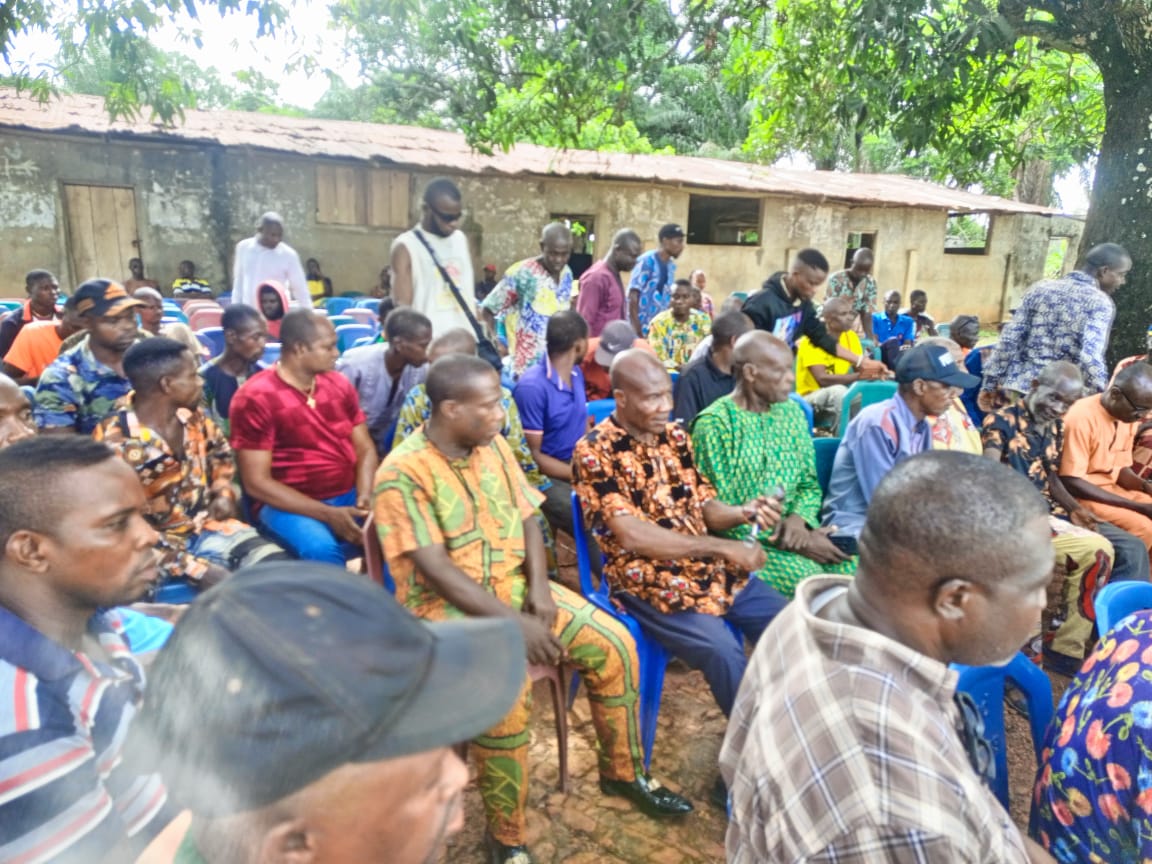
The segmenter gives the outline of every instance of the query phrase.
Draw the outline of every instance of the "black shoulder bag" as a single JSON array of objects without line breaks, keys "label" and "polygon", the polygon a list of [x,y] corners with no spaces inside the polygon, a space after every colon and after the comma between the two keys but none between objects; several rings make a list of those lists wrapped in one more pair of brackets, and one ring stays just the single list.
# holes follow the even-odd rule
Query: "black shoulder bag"
[{"label": "black shoulder bag", "polygon": [[502,371],[502,358],[493,343],[486,335],[482,327],[471,310],[469,305],[452,279],[441,263],[421,230],[417,229],[413,232],[428,252],[440,273],[452,292],[456,301],[467,317],[476,335],[478,356],[493,366],[498,373]]}]

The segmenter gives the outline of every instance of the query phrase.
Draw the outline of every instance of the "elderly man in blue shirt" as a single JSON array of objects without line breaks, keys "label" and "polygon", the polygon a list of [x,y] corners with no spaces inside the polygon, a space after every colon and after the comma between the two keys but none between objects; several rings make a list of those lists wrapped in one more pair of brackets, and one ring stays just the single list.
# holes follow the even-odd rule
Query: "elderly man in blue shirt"
[{"label": "elderly man in blue shirt", "polygon": [[896,367],[897,394],[891,399],[865,407],[852,421],[837,451],[823,511],[823,526],[836,526],[831,538],[843,551],[855,554],[855,540],[863,526],[867,509],[876,486],[897,463],[931,448],[931,423],[927,418],[943,414],[959,392],[978,383],[979,379],[966,373],[956,364],[946,347],[924,344],[904,352]]}]

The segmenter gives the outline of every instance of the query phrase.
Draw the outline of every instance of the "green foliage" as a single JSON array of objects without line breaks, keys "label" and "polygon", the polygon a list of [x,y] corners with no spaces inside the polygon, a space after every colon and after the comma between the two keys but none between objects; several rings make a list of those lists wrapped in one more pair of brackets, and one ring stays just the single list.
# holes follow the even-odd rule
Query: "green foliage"
[{"label": "green foliage", "polygon": [[[209,4],[198,0],[77,0],[67,5],[35,0],[18,0],[0,4],[0,56],[9,67],[8,84],[44,100],[63,90],[103,95],[110,118],[137,118],[146,108],[153,118],[169,124],[182,117],[185,109],[207,103],[205,107],[220,107],[213,102],[224,97],[218,81],[202,74],[191,60],[167,57],[150,44],[149,36],[162,26],[188,18],[198,22],[201,8],[214,9],[220,16],[236,13],[251,17],[256,35],[265,36],[277,32],[287,21],[287,8],[276,0],[213,0]],[[62,47],[58,64],[34,67],[10,62],[13,41],[18,35],[35,32],[52,33]],[[200,44],[195,30],[188,34],[190,47]]]},{"label": "green foliage", "polygon": [[[349,31],[348,48],[359,60],[362,74],[370,80],[374,98],[402,120],[418,122],[432,113],[442,125],[459,128],[473,145],[486,152],[525,140],[558,146],[597,146],[643,152],[676,144],[672,141],[650,142],[635,101],[659,101],[656,86],[662,74],[709,50],[728,15],[738,6],[733,0],[694,0],[680,5],[663,0],[633,0],[607,8],[601,0],[504,0],[338,0],[333,7],[336,20]],[[667,103],[660,107],[671,113],[677,106]]]}]

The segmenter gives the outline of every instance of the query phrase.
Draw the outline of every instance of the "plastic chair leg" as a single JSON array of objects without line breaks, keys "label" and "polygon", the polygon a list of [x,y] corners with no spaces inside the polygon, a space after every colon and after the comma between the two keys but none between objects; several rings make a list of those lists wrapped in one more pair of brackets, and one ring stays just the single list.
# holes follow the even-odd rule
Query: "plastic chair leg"
[{"label": "plastic chair leg", "polygon": [[528,666],[529,677],[534,682],[543,680],[547,682],[553,705],[556,729],[559,771],[559,792],[566,794],[569,790],[567,708],[565,701],[563,678],[565,667],[532,664]]}]

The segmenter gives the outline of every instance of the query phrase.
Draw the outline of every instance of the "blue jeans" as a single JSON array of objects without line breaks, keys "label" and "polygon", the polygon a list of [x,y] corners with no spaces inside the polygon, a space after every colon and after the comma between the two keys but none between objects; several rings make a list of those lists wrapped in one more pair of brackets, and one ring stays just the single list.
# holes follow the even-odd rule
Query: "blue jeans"
[{"label": "blue jeans", "polygon": [[729,717],[747,662],[743,644],[737,642],[725,622],[733,624],[754,645],[767,626],[789,601],[761,579],[752,577],[736,595],[729,611],[723,618],[691,611],[663,613],[633,595],[622,592],[613,595],[638,622],[646,635],[656,640],[672,655],[681,659],[690,667],[702,671],[719,707]]},{"label": "blue jeans", "polygon": [[[325,523],[305,516],[280,510],[266,504],[260,509],[258,519],[264,529],[276,538],[279,543],[300,559],[326,562],[344,566],[348,558],[359,556],[362,551],[360,547],[339,539]],[[357,497],[356,490],[352,489],[344,494],[324,500],[320,503],[332,506],[355,506]]]}]

